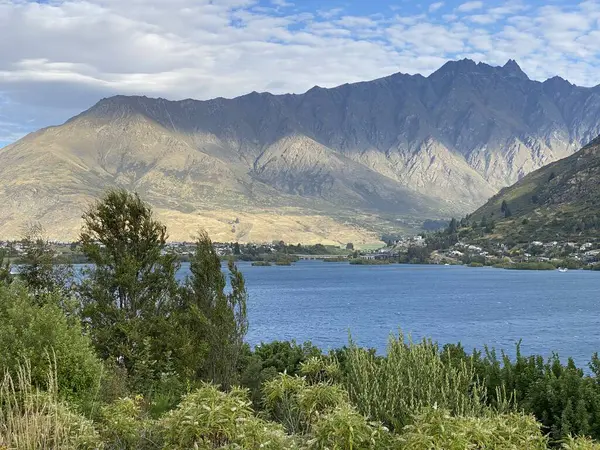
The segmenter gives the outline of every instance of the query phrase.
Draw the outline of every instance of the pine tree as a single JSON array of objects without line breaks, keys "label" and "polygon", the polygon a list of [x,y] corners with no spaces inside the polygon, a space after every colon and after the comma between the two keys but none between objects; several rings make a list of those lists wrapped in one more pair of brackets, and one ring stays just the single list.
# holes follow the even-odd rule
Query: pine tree
[{"label": "pine tree", "polygon": [[231,259],[228,265],[231,291],[226,293],[226,278],[221,269],[221,262],[213,247],[212,243],[206,232],[202,231],[197,237],[195,254],[192,258],[190,266],[191,275],[182,290],[181,301],[178,313],[179,329],[184,339],[182,346],[183,351],[179,353],[179,364],[191,371],[190,375],[209,380],[221,385],[227,390],[235,380],[244,339],[248,326],[246,307],[247,295],[244,278]]}]

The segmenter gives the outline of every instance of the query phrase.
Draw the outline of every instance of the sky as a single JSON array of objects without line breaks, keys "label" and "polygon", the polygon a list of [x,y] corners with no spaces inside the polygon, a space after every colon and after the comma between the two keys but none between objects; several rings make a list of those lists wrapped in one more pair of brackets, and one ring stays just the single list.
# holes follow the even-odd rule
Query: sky
[{"label": "sky", "polygon": [[600,0],[487,0],[483,1],[343,0],[0,0],[0,148],[41,127],[59,124],[103,98],[117,94],[137,94],[170,99],[232,97],[255,91],[302,93],[314,86],[331,87],[349,82],[369,80],[399,72],[428,75],[448,60],[467,58],[499,66],[514,58],[532,79],[542,80],[557,75],[581,86],[600,85]]}]

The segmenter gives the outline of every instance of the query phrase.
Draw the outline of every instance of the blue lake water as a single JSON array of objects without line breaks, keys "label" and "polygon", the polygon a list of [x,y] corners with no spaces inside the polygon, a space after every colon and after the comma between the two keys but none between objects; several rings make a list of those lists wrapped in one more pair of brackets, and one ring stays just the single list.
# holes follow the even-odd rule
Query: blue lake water
[{"label": "blue lake water", "polygon": [[[314,261],[302,261],[292,266],[253,267],[248,263],[240,263],[249,294],[248,311],[250,326],[247,340],[251,345],[276,340],[309,341],[325,349],[347,345],[349,330],[357,343],[384,352],[389,334],[400,329],[416,338],[429,337],[441,343],[461,343],[469,350],[487,345],[514,353],[515,345],[522,338],[522,352],[549,356],[555,351],[562,357],[572,356],[580,366],[586,365],[592,354],[600,349],[600,272],[578,271],[517,271],[487,268],[468,268],[460,266],[426,266],[410,265],[362,266]],[[184,264],[182,274],[188,270]]]}]

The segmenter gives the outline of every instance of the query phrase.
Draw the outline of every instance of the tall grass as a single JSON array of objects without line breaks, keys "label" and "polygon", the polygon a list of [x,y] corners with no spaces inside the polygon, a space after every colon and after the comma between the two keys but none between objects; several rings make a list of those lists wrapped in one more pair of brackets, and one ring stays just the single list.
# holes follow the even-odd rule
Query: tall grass
[{"label": "tall grass", "polygon": [[479,414],[484,408],[484,398],[472,367],[464,361],[452,362],[451,358],[444,362],[437,345],[425,339],[418,344],[406,339],[401,332],[397,337],[392,335],[389,340],[387,358],[379,357],[351,343],[346,359],[346,384],[351,400],[361,413],[373,420],[377,420],[398,431],[411,422],[413,417],[425,408],[435,406],[448,410],[454,415],[466,416]]},{"label": "tall grass", "polygon": [[0,448],[7,449],[29,450],[78,449],[98,449],[103,447],[98,435],[93,426],[92,422],[71,410],[58,396],[58,381],[56,375],[56,363],[54,362],[48,372],[47,390],[41,391],[32,383],[31,368],[29,363],[20,366],[14,376],[6,372],[0,386]]}]

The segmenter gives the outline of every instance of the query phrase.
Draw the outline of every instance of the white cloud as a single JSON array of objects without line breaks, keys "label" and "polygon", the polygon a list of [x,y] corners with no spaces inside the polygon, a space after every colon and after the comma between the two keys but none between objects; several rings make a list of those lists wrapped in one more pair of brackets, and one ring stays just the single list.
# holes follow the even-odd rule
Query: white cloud
[{"label": "white cloud", "polygon": [[[231,97],[253,91],[302,92],[315,85],[329,87],[345,83],[376,78],[398,72],[429,74],[449,59],[468,57],[493,64],[504,64],[508,58],[516,59],[532,78],[539,79],[560,75],[581,86],[600,83],[600,54],[597,43],[600,39],[600,2],[589,0],[576,4],[533,7],[520,0],[511,0],[489,7],[487,2],[467,2],[458,7],[455,14],[436,16],[407,14],[401,7],[389,15],[360,16],[338,8],[309,12],[300,8],[301,2],[276,0],[259,3],[253,0],[55,0],[43,4],[21,0],[0,0],[0,66],[0,143],[33,129],[61,121],[90,106],[102,97],[118,94],[142,94],[173,99],[191,98],[206,99],[219,96]],[[430,4],[429,10],[439,10],[441,2]]]},{"label": "white cloud", "polygon": [[294,4],[285,0],[271,0],[271,3],[276,6],[281,7],[290,7],[294,6]]},{"label": "white cloud", "polygon": [[428,10],[430,11],[428,12],[434,12],[438,10],[444,6],[444,2],[435,2],[430,5]]},{"label": "white cloud", "polygon": [[472,1],[461,4],[457,9],[458,12],[469,12],[482,9],[484,5],[482,1]]}]

